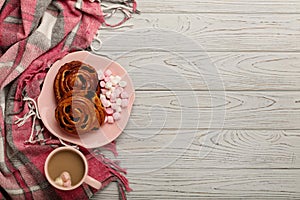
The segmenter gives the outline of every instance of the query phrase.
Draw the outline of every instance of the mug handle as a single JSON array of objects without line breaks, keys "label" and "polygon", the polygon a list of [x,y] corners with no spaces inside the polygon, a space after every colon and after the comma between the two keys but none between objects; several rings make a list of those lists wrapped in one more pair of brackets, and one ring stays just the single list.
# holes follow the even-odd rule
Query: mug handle
[{"label": "mug handle", "polygon": [[85,183],[98,190],[101,188],[102,184],[101,182],[95,179],[90,176],[87,175],[84,180]]}]

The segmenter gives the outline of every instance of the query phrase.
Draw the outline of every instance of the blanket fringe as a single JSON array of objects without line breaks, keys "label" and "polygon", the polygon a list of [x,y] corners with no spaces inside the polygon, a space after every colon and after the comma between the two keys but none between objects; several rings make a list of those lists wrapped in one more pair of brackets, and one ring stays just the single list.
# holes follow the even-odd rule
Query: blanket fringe
[{"label": "blanket fringe", "polygon": [[[69,146],[75,148],[75,149],[79,149],[80,148],[76,145],[68,144],[59,138],[57,142],[50,141],[54,138],[50,137],[45,139],[43,137],[42,135],[43,135],[44,127],[39,127],[44,125],[41,125],[43,124],[37,125],[36,121],[41,119],[41,117],[39,113],[36,101],[32,98],[29,97],[25,95],[23,99],[24,102],[27,102],[27,107],[28,105],[29,111],[25,113],[23,117],[20,117],[16,116],[17,120],[14,123],[19,127],[23,126],[31,117],[32,121],[31,132],[28,140],[25,141],[24,144],[31,145],[37,144],[50,145],[56,145],[60,144],[65,146]],[[38,137],[42,136],[41,138]]]},{"label": "blanket fringe", "polygon": [[102,162],[109,167],[109,170],[112,175],[116,178],[117,186],[118,184],[119,198],[121,200],[125,200],[127,199],[126,195],[126,191],[129,192],[133,190],[129,187],[129,181],[119,172],[126,174],[126,169],[121,168],[118,164],[118,161],[112,161],[107,158],[105,158],[102,154],[103,158]]},{"label": "blanket fringe", "polygon": [[103,0],[101,1],[100,1],[103,13],[104,13],[104,18],[107,19],[111,18],[117,11],[119,11],[124,15],[123,19],[119,22],[115,24],[110,24],[105,21],[104,24],[105,26],[112,27],[118,27],[132,17],[132,14],[136,13],[138,14],[141,12],[137,10],[137,4],[135,0]]},{"label": "blanket fringe", "polygon": [[[22,117],[17,117],[17,119],[15,122],[15,124],[19,127],[23,126],[31,117],[32,119],[31,133],[29,139],[25,141],[25,144],[32,144],[41,143],[45,143],[51,139],[51,138],[46,139],[40,138],[38,138],[39,135],[43,133],[44,129],[42,126],[42,128],[38,128],[38,126],[36,126],[36,122],[37,118],[39,121],[41,118],[38,110],[36,101],[34,99],[27,96],[26,95],[23,99],[24,102],[27,102],[27,107],[28,105],[29,111]],[[38,130],[35,132],[36,127]]]},{"label": "blanket fringe", "polygon": [[119,166],[119,162],[118,160],[116,161],[111,160],[107,158],[101,153],[100,153],[96,155],[97,159],[101,160],[100,161],[108,166],[113,169],[123,173],[125,174],[127,173],[126,169],[122,168]]},{"label": "blanket fringe", "polygon": [[123,174],[127,174],[127,170],[121,167],[120,168],[119,161],[117,160],[111,160],[104,155],[102,153],[100,149],[93,149],[93,153],[90,155],[92,156],[108,167],[109,171],[111,175],[112,176],[108,178],[113,180],[117,183],[119,192],[119,199],[124,200],[126,200],[126,191],[129,192],[133,190],[129,187],[129,183],[128,181],[123,175]]},{"label": "blanket fringe", "polygon": [[[99,0],[97,1],[101,3],[102,10],[104,14],[104,19],[108,19],[112,17],[119,11],[124,15],[123,19],[117,23],[115,24],[110,24],[105,21],[104,22],[102,27],[98,30],[94,39],[90,46],[91,50],[96,54],[98,54],[98,52],[101,48],[102,46],[102,42],[100,38],[100,30],[107,29],[112,29],[110,28],[117,29],[127,27],[131,27],[134,25],[132,24],[124,24],[127,20],[131,18],[134,13],[139,14],[140,14],[140,12],[137,8],[137,4],[135,0]],[[93,2],[96,0],[91,0],[89,1]]]},{"label": "blanket fringe", "polygon": [[75,145],[71,144],[68,144],[65,142],[60,138],[58,138],[61,144],[65,146],[72,147],[78,150],[79,148],[79,146],[74,144]]}]

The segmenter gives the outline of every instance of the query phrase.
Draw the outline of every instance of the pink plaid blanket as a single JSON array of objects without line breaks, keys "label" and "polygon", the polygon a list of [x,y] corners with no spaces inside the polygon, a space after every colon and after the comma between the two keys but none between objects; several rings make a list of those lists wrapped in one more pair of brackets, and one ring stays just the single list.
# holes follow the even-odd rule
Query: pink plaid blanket
[{"label": "pink plaid blanket", "polygon": [[[21,199],[88,199],[97,191],[84,184],[75,190],[66,192],[55,189],[49,184],[45,178],[43,170],[45,160],[48,154],[56,147],[61,145],[60,141],[52,136],[47,130],[43,130],[43,124],[34,118],[35,105],[25,101],[25,97],[36,101],[48,70],[54,62],[70,52],[87,48],[94,38],[97,31],[103,23],[105,26],[105,15],[102,11],[100,2],[81,0],[33,0],[29,1],[19,0],[0,1],[0,117],[0,180],[1,190],[0,199],[6,198]],[[81,148],[89,161],[89,174],[103,183],[103,188],[113,181],[118,183],[120,194],[120,198],[125,199],[125,191],[130,191],[127,179],[124,176],[125,172],[114,162],[104,157],[101,153],[96,156],[85,149]],[[136,4],[133,0],[106,0],[122,7],[132,8],[131,13],[135,12]],[[115,142],[107,146],[113,149]],[[30,138],[32,130],[35,138]],[[123,21],[129,19],[127,14]],[[115,5],[112,9],[119,9]]]}]

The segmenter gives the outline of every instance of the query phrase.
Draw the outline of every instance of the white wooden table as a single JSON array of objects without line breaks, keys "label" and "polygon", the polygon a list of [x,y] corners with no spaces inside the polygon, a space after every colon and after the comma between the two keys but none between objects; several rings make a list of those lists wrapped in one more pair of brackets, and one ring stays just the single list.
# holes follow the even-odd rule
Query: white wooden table
[{"label": "white wooden table", "polygon": [[[127,69],[134,83],[136,90],[136,99],[130,120],[123,134],[117,139],[119,155],[117,159],[121,161],[121,166],[128,169],[128,178],[133,191],[128,194],[128,199],[232,199],[236,198],[255,199],[300,199],[300,40],[300,0],[216,0],[212,1],[196,0],[140,0],[139,7],[143,14],[137,15],[130,21],[135,26],[122,28],[115,30],[102,30],[103,45],[101,54],[117,61]],[[116,186],[112,184],[96,195],[92,199],[118,199]],[[107,156],[113,157],[107,152]]]}]

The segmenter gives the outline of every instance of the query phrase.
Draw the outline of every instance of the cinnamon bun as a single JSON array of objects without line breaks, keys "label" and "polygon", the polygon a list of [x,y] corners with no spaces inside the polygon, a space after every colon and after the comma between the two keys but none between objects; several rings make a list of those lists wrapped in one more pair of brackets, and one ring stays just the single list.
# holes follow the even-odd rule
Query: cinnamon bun
[{"label": "cinnamon bun", "polygon": [[97,91],[98,94],[100,91],[98,84],[99,80],[98,79],[98,75],[94,67],[79,61],[74,61],[66,63],[59,69],[59,70],[55,78],[54,83],[54,91],[57,102],[61,100],[61,98],[63,98],[65,94],[72,90],[76,90]]},{"label": "cinnamon bun", "polygon": [[57,107],[55,111],[55,117],[61,128],[67,132],[71,134],[80,134],[88,132],[99,129],[104,122],[106,114],[105,110],[102,105],[101,101],[96,93],[92,91],[81,91],[71,90],[64,95],[58,103]]}]

